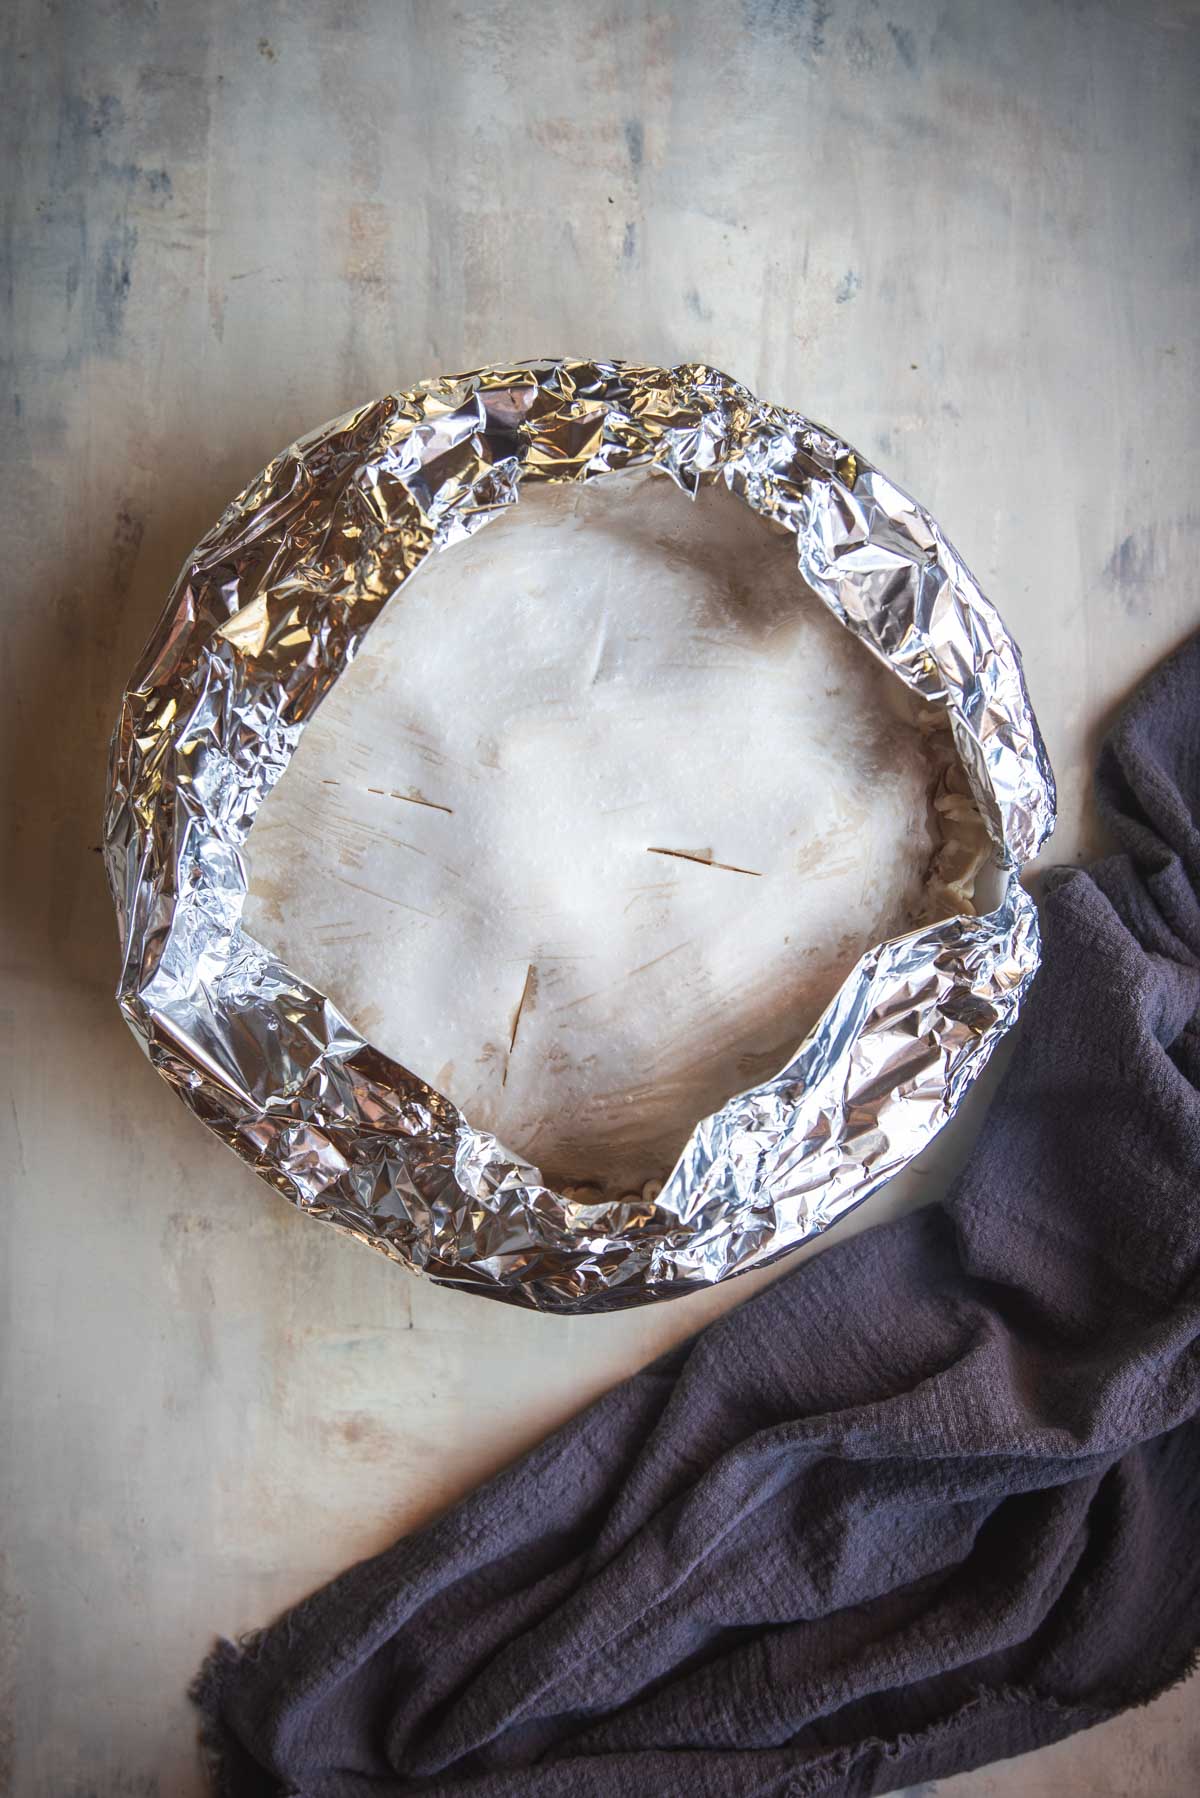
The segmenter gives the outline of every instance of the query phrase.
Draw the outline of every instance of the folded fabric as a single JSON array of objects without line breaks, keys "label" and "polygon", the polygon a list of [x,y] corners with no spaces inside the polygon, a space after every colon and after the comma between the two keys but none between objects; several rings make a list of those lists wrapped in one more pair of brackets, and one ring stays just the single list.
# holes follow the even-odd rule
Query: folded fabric
[{"label": "folded fabric", "polygon": [[425,1530],[345,1574],[239,1650],[223,1644],[196,1685],[223,1792],[237,1798],[410,1794],[658,1795],[876,1794],[1034,1748],[1150,1698],[1190,1667],[1200,1623],[1200,637],[1155,672],[1108,738],[1098,772],[1099,799],[1121,851],[1091,869],[1056,875],[1043,905],[1045,956],[1011,1065],[975,1150],[947,1202],[836,1244],[607,1396]]}]

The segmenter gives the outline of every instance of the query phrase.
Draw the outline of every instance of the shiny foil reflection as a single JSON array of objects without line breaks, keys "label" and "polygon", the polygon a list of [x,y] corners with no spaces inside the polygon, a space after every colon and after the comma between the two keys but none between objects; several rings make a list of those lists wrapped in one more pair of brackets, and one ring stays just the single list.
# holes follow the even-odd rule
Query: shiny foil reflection
[{"label": "shiny foil reflection", "polygon": [[[907,1163],[942,1128],[1015,1015],[1038,964],[1037,914],[1018,873],[1053,828],[1054,785],[1012,638],[930,516],[838,437],[701,364],[666,370],[619,363],[553,359],[431,381],[368,405],[301,439],[237,498],[188,559],[124,698],[112,748],[104,848],[123,944],[118,1003],[153,1063],[200,1119],[293,1203],[437,1281],[539,1309],[569,1312],[613,1308],[674,1296],[769,1262],[833,1223]],[[592,1204],[550,1190],[536,1168],[469,1123],[449,1100],[368,1042],[335,1007],[242,930],[246,841],[259,805],[287,766],[301,732],[383,606],[430,552],[455,543],[500,515],[528,481],[586,481],[633,467],[660,471],[689,494],[716,480],[797,539],[797,604],[817,598],[947,724],[1001,870],[1001,900],[987,916],[957,915],[871,949],[782,1070],[700,1121],[659,1194]]]}]

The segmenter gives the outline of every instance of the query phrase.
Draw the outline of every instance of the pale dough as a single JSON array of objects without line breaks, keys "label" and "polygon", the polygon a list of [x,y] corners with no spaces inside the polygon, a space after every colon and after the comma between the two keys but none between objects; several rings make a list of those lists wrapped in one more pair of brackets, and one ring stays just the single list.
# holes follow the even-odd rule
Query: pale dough
[{"label": "pale dough", "polygon": [[312,723],[252,832],[246,928],[331,998],[372,1039],[562,1185],[590,1182],[624,1192],[667,1174],[695,1121],[784,1062],[863,949],[913,923],[936,844],[930,814],[933,762],[901,688],[803,587],[793,545],[720,487],[690,503],[666,478],[632,475],[580,486],[532,487],[510,513],[463,544],[431,557],[393,601]]}]

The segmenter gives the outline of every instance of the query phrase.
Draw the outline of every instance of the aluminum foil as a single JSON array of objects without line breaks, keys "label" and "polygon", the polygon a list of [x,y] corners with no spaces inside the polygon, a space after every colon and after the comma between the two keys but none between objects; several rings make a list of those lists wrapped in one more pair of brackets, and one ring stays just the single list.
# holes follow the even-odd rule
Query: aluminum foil
[{"label": "aluminum foil", "polygon": [[[122,939],[119,1005],[154,1065],[200,1119],[295,1205],[440,1282],[551,1312],[599,1311],[677,1295],[771,1261],[836,1221],[908,1162],[942,1128],[1016,1014],[1039,961],[1037,914],[1017,875],[1053,828],[1054,784],[1011,636],[929,514],[836,435],[702,364],[671,369],[550,358],[435,380],[360,408],[296,443],[237,498],[188,559],[124,698],[111,756],[104,848]],[[446,1097],[373,1046],[330,1002],[243,931],[247,840],[259,805],[286,768],[300,734],[384,605],[430,552],[453,544],[498,517],[529,481],[582,481],[637,467],[661,471],[689,494],[718,480],[798,541],[797,604],[819,600],[909,687],[945,714],[995,850],[1003,896],[988,916],[957,916],[871,949],[780,1073],[701,1120],[658,1196],[592,1203],[549,1189],[538,1169],[471,1124]]]}]

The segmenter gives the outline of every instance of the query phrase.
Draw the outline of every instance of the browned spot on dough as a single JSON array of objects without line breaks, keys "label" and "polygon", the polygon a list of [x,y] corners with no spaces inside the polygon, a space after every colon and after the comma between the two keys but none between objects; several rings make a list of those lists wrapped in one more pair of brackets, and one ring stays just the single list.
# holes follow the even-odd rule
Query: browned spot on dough
[{"label": "browned spot on dough", "polygon": [[538,981],[535,965],[528,965],[524,983],[512,1020],[509,1045],[501,1084],[506,1086],[508,1073],[508,1060],[514,1051],[521,1017],[527,1006],[531,1007],[536,1001]]},{"label": "browned spot on dough", "polygon": [[533,964],[529,964],[520,998],[513,1017],[509,1046],[510,1052],[515,1046],[521,1016],[526,1006],[532,1004],[536,999],[537,987],[538,983],[536,969]]},{"label": "browned spot on dough", "polygon": [[453,808],[438,802],[431,801],[419,793],[403,793],[396,790],[391,790],[390,797],[439,811],[449,815],[453,815]]},{"label": "browned spot on dough", "polygon": [[[368,785],[366,791],[372,795],[389,797],[452,815],[453,808],[430,800],[418,792],[404,792],[397,790],[388,790]],[[339,784],[335,781],[328,781],[323,784]]]},{"label": "browned spot on dough", "polygon": [[647,852],[685,860],[716,869],[737,872],[753,877],[762,878],[761,872],[715,860],[710,852],[704,853],[679,851],[660,847],[648,847]]}]

